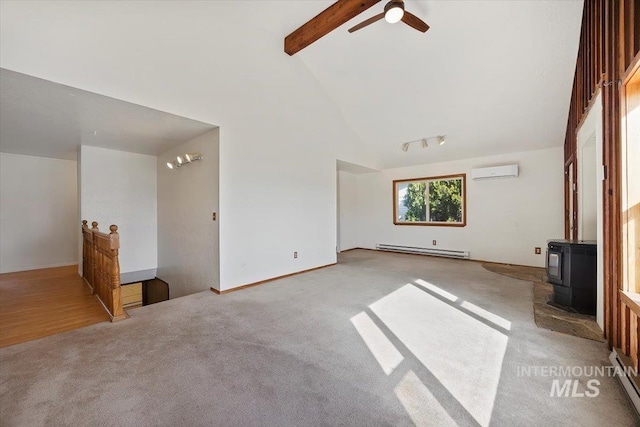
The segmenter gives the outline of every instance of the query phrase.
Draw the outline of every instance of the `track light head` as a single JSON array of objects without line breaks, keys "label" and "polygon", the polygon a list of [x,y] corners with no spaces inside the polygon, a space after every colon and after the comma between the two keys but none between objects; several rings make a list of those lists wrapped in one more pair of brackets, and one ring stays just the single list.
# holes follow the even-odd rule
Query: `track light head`
[{"label": "track light head", "polygon": [[167,167],[170,169],[175,169],[192,162],[196,160],[202,160],[203,156],[199,153],[189,153],[182,156],[177,156],[175,161],[170,161],[166,163]]},{"label": "track light head", "polygon": [[438,137],[439,145],[443,145],[445,142],[445,136],[440,136]]},{"label": "track light head", "polygon": [[428,147],[428,143],[426,138],[423,138],[421,142],[422,148],[426,148]]},{"label": "track light head", "polygon": [[191,162],[197,160],[201,160],[202,158],[201,154],[199,153],[187,153],[189,154],[185,154],[185,157],[187,162]]},{"label": "track light head", "polygon": [[409,147],[409,143],[403,143],[401,147],[404,152],[408,151]]}]

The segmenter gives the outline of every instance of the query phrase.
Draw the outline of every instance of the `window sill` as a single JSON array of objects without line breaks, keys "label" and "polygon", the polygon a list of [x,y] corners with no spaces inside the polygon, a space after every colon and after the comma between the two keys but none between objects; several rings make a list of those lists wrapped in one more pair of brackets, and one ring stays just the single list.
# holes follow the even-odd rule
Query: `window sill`
[{"label": "window sill", "polygon": [[630,310],[634,312],[636,316],[640,317],[640,293],[631,292],[619,290],[619,294],[622,301]]}]

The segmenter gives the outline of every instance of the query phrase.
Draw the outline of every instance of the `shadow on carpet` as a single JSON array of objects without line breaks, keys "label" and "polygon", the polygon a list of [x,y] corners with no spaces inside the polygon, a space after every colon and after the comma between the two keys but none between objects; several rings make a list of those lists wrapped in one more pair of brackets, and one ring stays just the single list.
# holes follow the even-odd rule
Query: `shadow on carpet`
[{"label": "shadow on carpet", "polygon": [[553,288],[551,284],[547,283],[547,277],[543,268],[487,263],[481,265],[487,270],[499,274],[518,279],[533,282],[534,286],[534,294],[533,303],[535,323],[538,327],[574,336],[601,342],[604,342],[603,333],[597,324],[594,316],[567,312],[546,303],[552,299]]}]

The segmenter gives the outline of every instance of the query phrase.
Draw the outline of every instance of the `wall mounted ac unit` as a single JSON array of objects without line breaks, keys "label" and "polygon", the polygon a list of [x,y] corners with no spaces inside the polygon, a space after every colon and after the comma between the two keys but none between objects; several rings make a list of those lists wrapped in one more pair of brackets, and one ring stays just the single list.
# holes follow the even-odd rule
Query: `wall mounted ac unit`
[{"label": "wall mounted ac unit", "polygon": [[499,166],[482,168],[478,168],[472,169],[471,174],[473,180],[480,180],[500,178],[512,178],[518,176],[518,165],[508,165],[504,166]]}]

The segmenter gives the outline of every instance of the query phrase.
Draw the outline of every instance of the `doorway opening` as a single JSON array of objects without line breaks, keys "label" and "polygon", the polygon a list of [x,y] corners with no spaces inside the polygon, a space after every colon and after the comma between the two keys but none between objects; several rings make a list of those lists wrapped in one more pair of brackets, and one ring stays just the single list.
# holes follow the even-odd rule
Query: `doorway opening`
[{"label": "doorway opening", "polygon": [[577,239],[595,241],[597,245],[597,273],[596,320],[600,328],[604,328],[604,254],[603,250],[604,238],[603,225],[604,221],[603,210],[603,183],[604,177],[603,154],[603,136],[602,95],[598,92],[589,111],[578,129],[577,138],[577,172],[576,176],[577,190],[577,199],[576,197],[578,215],[574,217],[573,226],[577,228],[572,236]]},{"label": "doorway opening", "polygon": [[336,160],[336,213],[337,217],[336,224],[336,252],[339,253],[343,251],[358,248],[363,246],[360,238],[360,193],[359,189],[360,181],[365,174],[370,174],[378,172],[374,169],[340,160]]}]

